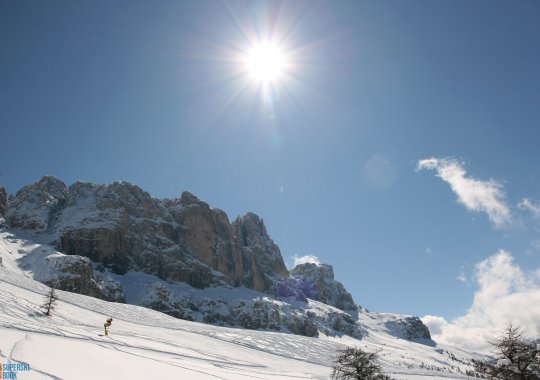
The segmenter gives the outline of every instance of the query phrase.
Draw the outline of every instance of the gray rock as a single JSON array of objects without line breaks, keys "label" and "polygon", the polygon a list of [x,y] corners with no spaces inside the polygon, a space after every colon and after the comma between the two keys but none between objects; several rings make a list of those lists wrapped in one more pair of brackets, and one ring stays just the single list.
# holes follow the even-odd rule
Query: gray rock
[{"label": "gray rock", "polygon": [[39,278],[42,282],[57,289],[73,292],[115,302],[124,302],[125,298],[120,284],[110,279],[104,280],[103,276],[94,271],[91,262],[88,258],[80,256],[70,256],[55,254],[45,258],[44,265],[56,270],[56,273],[49,270],[48,276]]},{"label": "gray rock", "polygon": [[149,298],[153,301],[145,301],[144,305],[177,317],[222,326],[239,327],[254,330],[264,330],[287,331],[297,335],[301,335],[313,337],[318,336],[317,324],[301,309],[296,309],[289,306],[282,307],[268,299],[263,298],[236,300],[229,302],[219,299],[205,299],[196,301],[189,297],[177,298],[164,288],[158,288],[157,294]]},{"label": "gray rock", "polygon": [[290,275],[301,279],[311,281],[316,285],[318,293],[318,300],[324,303],[335,307],[342,310],[356,310],[357,308],[351,295],[340,282],[334,280],[333,266],[326,264],[305,263],[297,266],[290,272]]},{"label": "gray rock", "polygon": [[211,209],[208,204],[202,201],[189,192],[184,192],[179,200],[167,200],[162,203],[176,224],[182,226],[179,235],[185,245],[185,249],[188,254],[211,269],[222,273],[231,284],[240,285],[245,272],[242,250],[225,213],[218,209]]},{"label": "gray rock", "polygon": [[203,314],[203,322],[220,325],[240,327],[253,330],[264,329],[269,329],[279,331],[282,326],[282,315],[277,305],[266,300],[257,299],[253,300],[240,300],[234,301],[230,304],[222,300],[205,300],[200,304],[199,309]]},{"label": "gray rock", "polygon": [[389,329],[390,334],[403,339],[412,340],[431,340],[431,336],[429,330],[418,317],[414,316],[409,316],[405,317],[399,317],[393,320],[385,322],[385,326]]},{"label": "gray rock", "polygon": [[141,305],[164,313],[172,316],[176,318],[193,321],[192,312],[189,301],[184,303],[174,298],[166,287],[160,283],[156,283],[150,290],[148,298]]},{"label": "gray rock", "polygon": [[235,231],[236,236],[240,241],[242,247],[244,263],[244,270],[242,284],[250,288],[261,291],[265,291],[273,288],[278,280],[288,277],[288,272],[283,261],[279,248],[268,235],[266,228],[262,219],[253,213],[249,213],[241,217],[239,217],[234,221],[232,226]]},{"label": "gray rock", "polygon": [[278,247],[269,237],[262,220],[254,214],[248,214],[231,224],[223,210],[214,209],[191,193],[184,192],[179,199],[157,200],[135,185],[125,182],[117,182],[107,185],[96,185],[79,181],[68,187],[61,181],[52,177],[43,177],[40,181],[19,190],[13,199],[8,202],[7,221],[9,225],[27,230],[32,233],[50,236],[53,245],[62,253],[87,257],[118,274],[123,274],[130,270],[153,274],[164,280],[184,282],[199,288],[224,285],[243,286],[262,291],[269,291],[278,279],[288,275]]},{"label": "gray rock", "polygon": [[360,339],[367,335],[367,331],[361,326],[356,322],[352,316],[344,312],[330,312],[324,316],[323,321],[324,325],[331,328],[330,332],[327,332],[328,335],[347,335],[355,338]]}]

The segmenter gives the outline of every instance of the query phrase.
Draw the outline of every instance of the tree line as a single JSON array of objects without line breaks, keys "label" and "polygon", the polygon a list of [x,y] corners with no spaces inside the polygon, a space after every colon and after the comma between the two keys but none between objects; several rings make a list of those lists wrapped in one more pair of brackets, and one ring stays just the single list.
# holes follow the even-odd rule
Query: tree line
[{"label": "tree line", "polygon": [[[534,339],[526,337],[521,327],[509,322],[497,338],[489,342],[494,348],[494,354],[491,358],[484,360],[472,360],[473,369],[467,370],[466,373],[469,377],[496,380],[540,380],[540,328],[538,332],[538,337]],[[333,362],[331,378],[338,380],[392,380],[390,376],[383,373],[378,360],[379,351],[373,353],[357,348],[348,347],[339,351]]]}]

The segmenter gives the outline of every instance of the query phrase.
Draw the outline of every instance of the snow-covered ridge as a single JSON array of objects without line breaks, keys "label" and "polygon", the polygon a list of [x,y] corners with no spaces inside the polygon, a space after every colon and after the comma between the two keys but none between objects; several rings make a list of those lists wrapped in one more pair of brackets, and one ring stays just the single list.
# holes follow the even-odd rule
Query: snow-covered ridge
[{"label": "snow-covered ridge", "polygon": [[[329,379],[331,361],[340,347],[357,346],[370,351],[380,350],[383,369],[397,379],[464,379],[472,355],[454,348],[420,344],[390,335],[386,322],[397,319],[396,315],[372,313],[362,309],[358,311],[358,319],[368,333],[360,340],[345,336],[327,336],[323,334],[314,338],[276,332],[228,328],[177,319],[156,311],[133,305],[109,302],[74,293],[58,291],[59,301],[52,317],[45,317],[39,308],[49,287],[34,280],[35,270],[30,264],[40,262],[45,265],[47,257],[63,256],[50,247],[49,255],[33,258],[33,254],[43,252],[47,247],[30,241],[10,231],[2,230],[0,237],[0,363],[27,364],[31,371],[17,374],[20,379],[113,379],[137,377],[168,379],[186,378],[193,379],[254,379]],[[327,314],[330,306],[310,300],[311,312]],[[108,317],[114,318],[110,337],[100,336],[103,324]],[[39,276],[57,276],[56,264],[52,262],[40,272]],[[229,289],[232,293],[244,291],[247,298],[257,295],[250,289]],[[126,297],[137,297],[144,293],[135,288]],[[134,285],[145,283],[139,278],[133,278]],[[208,289],[222,294],[227,289]],[[203,290],[185,288],[195,294]],[[157,278],[149,276],[146,280],[150,283]]]},{"label": "snow-covered ridge", "polygon": [[[24,187],[8,200],[5,211],[8,226],[12,232],[27,237],[29,249],[22,250],[18,265],[31,273],[34,279],[54,287],[113,301],[133,303],[155,309],[179,318],[220,325],[289,332],[307,336],[317,336],[321,333],[330,336],[348,335],[357,338],[365,337],[366,331],[359,319],[358,307],[343,285],[335,280],[331,265],[301,264],[289,274],[284,265],[279,248],[269,236],[262,219],[250,212],[230,223],[224,211],[213,208],[189,192],[184,192],[179,199],[155,199],[134,184],[118,182],[107,185],[97,185],[80,181],[68,186],[55,177],[43,177],[40,181]],[[399,316],[395,326],[386,324],[388,332],[403,339],[429,341],[429,332],[417,317]]]},{"label": "snow-covered ridge", "polygon": [[35,243],[12,232],[0,231],[0,248],[3,253],[0,257],[0,266],[54,287],[80,293],[81,288],[92,291],[87,295],[107,294],[109,300],[124,302],[145,306],[168,314],[178,318],[218,325],[287,332],[307,336],[317,336],[321,333],[330,336],[347,335],[358,338],[366,335],[366,331],[358,321],[346,312],[313,300],[302,302],[292,299],[277,299],[267,294],[245,288],[223,287],[214,287],[203,289],[197,289],[185,283],[167,282],[154,275],[137,272],[129,272],[123,275],[115,274],[105,269],[97,270],[87,257],[65,255],[46,245]]}]

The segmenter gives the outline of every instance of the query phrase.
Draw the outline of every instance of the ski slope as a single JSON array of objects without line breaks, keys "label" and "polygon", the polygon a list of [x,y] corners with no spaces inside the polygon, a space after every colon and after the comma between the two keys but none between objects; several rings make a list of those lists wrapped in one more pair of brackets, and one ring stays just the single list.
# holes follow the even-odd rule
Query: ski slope
[{"label": "ski slope", "polygon": [[[0,364],[28,364],[31,370],[16,372],[17,379],[282,379],[330,379],[332,361],[338,349],[348,346],[358,346],[367,350],[381,350],[381,363],[384,369],[396,379],[410,380],[429,379],[462,379],[467,377],[456,372],[468,368],[461,360],[471,356],[454,348],[432,347],[399,339],[377,330],[375,320],[371,327],[368,320],[364,321],[370,333],[368,337],[358,340],[345,336],[341,338],[331,337],[310,338],[289,334],[228,328],[180,320],[152,310],[133,305],[113,303],[73,293],[58,291],[59,300],[51,317],[46,317],[40,309],[49,288],[33,279],[30,273],[20,267],[18,263],[25,260],[25,246],[33,244],[0,230]],[[114,319],[109,336],[103,336],[103,324],[109,316]],[[461,358],[454,362],[451,356]]]}]

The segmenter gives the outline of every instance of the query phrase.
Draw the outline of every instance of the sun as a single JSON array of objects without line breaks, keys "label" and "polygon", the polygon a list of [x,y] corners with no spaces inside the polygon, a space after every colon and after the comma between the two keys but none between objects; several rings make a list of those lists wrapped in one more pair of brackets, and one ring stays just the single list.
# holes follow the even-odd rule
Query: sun
[{"label": "sun", "polygon": [[248,51],[245,57],[245,66],[251,77],[256,80],[263,83],[271,83],[279,79],[283,75],[286,68],[286,63],[285,56],[276,44],[265,42],[259,42],[252,46],[251,50]]}]

